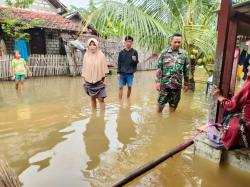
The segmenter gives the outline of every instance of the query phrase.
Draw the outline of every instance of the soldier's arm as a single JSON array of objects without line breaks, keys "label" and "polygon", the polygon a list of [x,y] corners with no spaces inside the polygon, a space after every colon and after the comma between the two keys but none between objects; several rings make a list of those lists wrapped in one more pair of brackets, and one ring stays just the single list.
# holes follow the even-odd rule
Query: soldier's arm
[{"label": "soldier's arm", "polygon": [[184,78],[184,85],[187,86],[188,86],[189,78],[189,60],[186,54],[183,70]]},{"label": "soldier's arm", "polygon": [[156,76],[156,82],[159,83],[162,78],[163,74],[163,64],[162,53],[161,53],[157,61],[157,65]]}]

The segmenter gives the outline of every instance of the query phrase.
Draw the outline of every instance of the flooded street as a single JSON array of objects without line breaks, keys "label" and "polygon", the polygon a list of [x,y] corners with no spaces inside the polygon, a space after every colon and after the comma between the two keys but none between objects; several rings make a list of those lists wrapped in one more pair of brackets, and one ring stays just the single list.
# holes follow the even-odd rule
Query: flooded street
[{"label": "flooded street", "polygon": [[[115,75],[109,76],[107,82],[106,114],[91,114],[90,105],[90,99],[83,91],[80,77],[73,78],[67,77],[34,78],[26,81],[24,92],[16,93],[13,82],[0,82],[0,156],[7,160],[17,173],[24,187],[65,187],[110,186],[140,166],[156,158],[191,137],[197,127],[205,124],[207,120],[208,106],[205,92],[206,84],[196,84],[196,93],[183,93],[181,101],[176,112],[170,115],[167,106],[162,115],[156,114],[155,110],[157,94],[154,88],[154,72],[137,72],[135,76],[135,81],[130,101],[125,98],[120,102],[118,98],[118,82]],[[208,161],[193,155],[193,145],[191,147],[173,157],[127,186],[134,186],[159,187],[172,186],[176,187],[203,186],[225,186],[229,187],[250,186],[250,174],[228,166],[219,166]],[[201,72],[199,79],[203,78],[205,72]]]}]

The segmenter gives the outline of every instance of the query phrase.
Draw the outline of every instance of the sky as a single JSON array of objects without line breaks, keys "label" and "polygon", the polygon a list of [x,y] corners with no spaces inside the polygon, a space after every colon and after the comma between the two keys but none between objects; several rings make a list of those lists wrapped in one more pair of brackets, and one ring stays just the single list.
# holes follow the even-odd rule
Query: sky
[{"label": "sky", "polygon": [[63,4],[69,7],[71,5],[73,5],[79,7],[87,8],[88,6],[88,0],[60,0]]},{"label": "sky", "polygon": [[[60,0],[63,4],[69,7],[71,5],[75,5],[73,6],[79,7],[88,8],[88,4],[89,0]],[[100,2],[100,0],[93,0],[96,2]],[[126,0],[119,0],[120,2],[124,2]]]}]

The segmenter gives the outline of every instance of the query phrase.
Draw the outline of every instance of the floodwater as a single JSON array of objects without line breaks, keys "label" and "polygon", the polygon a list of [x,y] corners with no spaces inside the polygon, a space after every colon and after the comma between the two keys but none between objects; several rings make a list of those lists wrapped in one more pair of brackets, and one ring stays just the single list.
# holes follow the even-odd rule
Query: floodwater
[{"label": "floodwater", "polygon": [[[119,103],[117,91],[118,87],[116,76],[112,75],[108,77],[107,86],[106,110],[105,114],[91,114],[89,99],[82,89],[80,76],[76,78],[64,77],[33,78],[26,81],[23,93],[16,93],[13,82],[0,82],[0,156],[7,160],[17,173],[24,187],[65,187],[110,186],[140,166],[156,158],[191,137],[197,127],[206,123],[208,103],[205,94],[206,84],[197,84],[195,93],[186,93],[182,95],[182,99],[176,112],[170,115],[166,107],[162,115],[156,114],[155,109],[157,93],[154,89],[154,72],[138,72],[135,76],[135,82],[130,101],[125,98]],[[225,186],[229,187],[250,186],[250,174],[228,166],[219,166],[199,157],[193,155],[193,146],[171,158],[127,186],[159,187],[172,186],[176,187],[203,186]],[[197,76],[204,80],[204,71]]]}]

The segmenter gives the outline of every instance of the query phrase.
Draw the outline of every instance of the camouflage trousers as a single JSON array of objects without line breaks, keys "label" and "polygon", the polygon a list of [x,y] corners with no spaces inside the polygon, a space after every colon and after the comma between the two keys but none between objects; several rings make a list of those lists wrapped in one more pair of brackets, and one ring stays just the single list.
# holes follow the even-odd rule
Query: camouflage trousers
[{"label": "camouflage trousers", "polygon": [[159,92],[158,103],[159,107],[164,108],[165,106],[165,104],[169,103],[169,106],[173,108],[177,108],[179,102],[181,97],[181,89],[169,89],[163,88],[163,89],[161,88]]}]

